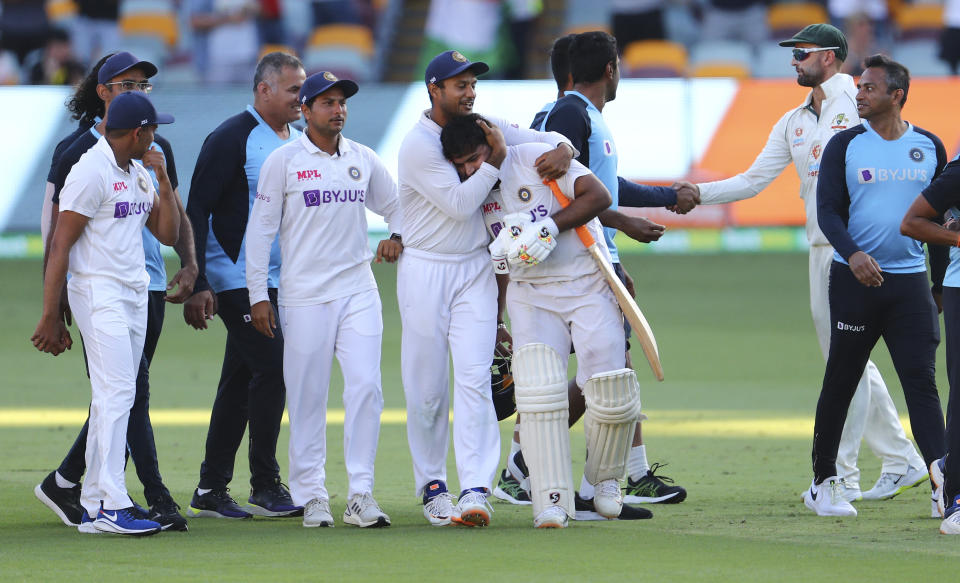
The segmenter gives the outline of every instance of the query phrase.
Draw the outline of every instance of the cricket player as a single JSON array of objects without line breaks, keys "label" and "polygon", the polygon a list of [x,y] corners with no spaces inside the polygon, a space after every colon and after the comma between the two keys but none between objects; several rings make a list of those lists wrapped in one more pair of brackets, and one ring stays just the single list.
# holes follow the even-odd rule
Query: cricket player
[{"label": "cricket player", "polygon": [[[613,268],[630,292],[635,295],[633,281],[620,262],[614,237],[618,230],[641,242],[655,241],[662,235],[664,228],[641,217],[631,217],[618,211],[621,188],[634,199],[642,197],[659,205],[676,204],[688,210],[696,204],[696,197],[686,193],[675,192],[670,188],[644,187],[617,176],[618,154],[613,136],[602,115],[606,103],[615,99],[620,76],[616,39],[601,30],[574,35],[567,50],[572,88],[561,97],[543,117],[541,130],[561,132],[581,152],[577,160],[589,168],[604,184],[611,195],[612,204],[597,217],[604,226],[604,241],[612,258]],[[686,489],[669,483],[672,479],[655,473],[661,464],[648,464],[641,427],[638,423],[632,445],[624,493],[625,501],[636,503],[680,503],[686,498]],[[584,411],[582,392],[571,382],[570,393],[571,413],[569,419],[571,424],[579,420]],[[577,496],[588,504],[593,497],[592,483],[584,476]],[[523,458],[521,453],[508,460],[508,470],[519,479],[523,468],[516,458]]]},{"label": "cricket player", "polygon": [[[391,521],[372,497],[380,417],[383,406],[380,367],[383,324],[380,298],[369,262],[373,257],[367,239],[366,208],[385,217],[394,232],[400,229],[400,208],[394,179],[372,149],[345,138],[341,133],[347,118],[347,99],[359,91],[356,83],[322,71],[307,78],[300,91],[301,110],[308,127],[303,135],[272,152],[262,165],[257,191],[246,234],[247,260],[246,269],[253,327],[271,339],[278,324],[267,290],[271,246],[278,233],[282,256],[279,286],[279,317],[285,336],[283,368],[290,422],[290,491],[294,504],[304,507],[304,527],[334,526],[325,481],[327,400],[333,355],[337,357],[344,375],[344,456],[349,486],[343,522],[361,527],[388,527]],[[402,249],[399,233],[379,242],[376,261],[395,262]]]},{"label": "cricket player", "polygon": [[[173,123],[172,116],[157,113],[147,96],[132,91],[115,97],[106,125],[106,134],[74,166],[61,193],[59,220],[54,231],[44,284],[43,314],[31,341],[39,350],[57,355],[73,344],[59,311],[60,293],[69,271],[69,301],[85,343],[92,390],[86,458],[88,472],[80,494],[85,513],[80,524],[90,524],[98,531],[130,535],[150,535],[161,531],[160,523],[137,517],[125,487],[124,474],[127,424],[136,393],[137,370],[141,360],[147,315],[149,277],[145,268],[141,231],[146,225],[162,244],[173,245],[178,239],[180,214],[161,152],[151,148],[157,124]],[[145,167],[153,168],[160,186],[156,190]]]},{"label": "cricket player", "polygon": [[821,516],[857,515],[854,508],[844,496],[836,460],[847,411],[875,343],[883,336],[901,383],[916,440],[927,466],[944,455],[944,422],[935,380],[935,352],[940,339],[937,307],[928,285],[926,262],[921,243],[899,234],[901,221],[916,196],[939,175],[947,160],[944,147],[938,137],[902,120],[901,113],[910,86],[908,69],[880,54],[865,59],[866,69],[859,80],[856,101],[862,124],[840,132],[828,141],[820,164],[817,188],[817,210],[819,227],[835,251],[830,270],[829,298],[831,333],[826,369],[816,412],[813,442],[813,481],[802,497],[806,506]]},{"label": "cricket player", "polygon": [[[934,502],[938,504],[938,512],[943,518],[939,529],[942,534],[960,534],[960,466],[948,452],[960,452],[960,424],[956,423],[960,411],[960,221],[960,156],[946,166],[943,171],[914,201],[901,222],[901,233],[928,244],[950,246],[950,262],[944,277],[942,303],[945,329],[947,374],[950,387],[945,435],[947,456],[933,462],[929,468],[931,480],[936,487]],[[948,217],[945,225],[940,224],[942,217]]]},{"label": "cricket player", "polygon": [[[407,407],[407,427],[417,493],[423,495],[424,515],[430,524],[440,526],[458,522],[471,525],[488,525],[491,515],[486,501],[499,461],[499,430],[491,396],[491,360],[497,336],[497,287],[486,247],[488,240],[480,208],[499,176],[498,167],[506,153],[505,144],[542,141],[554,147],[537,160],[537,169],[545,179],[562,176],[576,152],[562,136],[529,131],[495,118],[486,130],[492,151],[486,163],[462,185],[455,169],[443,155],[439,137],[443,126],[455,117],[472,113],[475,97],[476,76],[489,71],[486,63],[470,61],[458,51],[447,51],[435,57],[425,71],[425,80],[431,104],[402,142],[399,159],[399,195],[404,218],[404,251],[399,261],[397,289],[402,325],[401,370]],[[449,418],[449,380],[448,353],[452,358],[454,371],[454,443],[461,493],[456,510],[446,484],[446,460]]]},{"label": "cricket player", "polygon": [[[509,263],[508,308],[516,351],[513,363],[517,407],[524,420],[520,428],[526,463],[529,467],[535,528],[563,528],[574,513],[574,495],[570,469],[566,360],[572,343],[578,358],[577,384],[585,389],[588,405],[586,427],[588,450],[586,474],[595,488],[594,504],[598,513],[610,519],[620,516],[622,502],[620,479],[626,470],[626,457],[640,411],[639,393],[634,372],[625,368],[625,354],[622,349],[623,319],[617,302],[594,261],[571,228],[587,224],[595,239],[603,236],[597,215],[610,206],[611,196],[601,181],[576,160],[557,184],[565,196],[573,200],[564,210],[536,172],[534,162],[549,146],[533,143],[510,147],[500,169],[500,186],[485,203],[485,217],[496,237],[490,248],[494,265],[502,272],[504,260]],[[476,114],[451,120],[440,135],[446,157],[454,163],[463,180],[474,174],[492,152],[478,123],[486,123]]]},{"label": "cricket player", "polygon": [[[786,112],[772,129],[765,146],[749,169],[733,178],[690,186],[699,191],[702,204],[719,204],[755,197],[793,162],[801,182],[800,193],[806,212],[806,233],[809,244],[809,274],[810,306],[817,336],[824,358],[828,357],[831,333],[828,299],[829,275],[835,251],[818,225],[816,191],[824,147],[831,137],[860,122],[855,99],[857,92],[853,78],[839,71],[847,55],[847,42],[842,32],[829,24],[811,24],[779,45],[793,48],[792,66],[797,70],[797,84],[812,89],[801,105]],[[868,361],[847,415],[837,457],[838,474],[842,479],[840,486],[847,500],[890,498],[925,481],[928,475],[923,460],[905,434],[894,404],[878,369],[872,361]],[[859,469],[857,463],[861,440],[882,460],[881,475],[872,488],[861,493]]]},{"label": "cricket player", "polygon": [[[198,485],[186,515],[240,519],[252,517],[226,491],[232,478],[235,459],[249,420],[250,510],[264,516],[301,516],[302,508],[294,504],[286,487],[281,483],[276,447],[283,413],[285,392],[282,374],[283,344],[282,328],[275,329],[273,338],[264,337],[253,327],[246,279],[244,234],[255,198],[261,164],[273,150],[300,137],[300,132],[290,125],[300,119],[299,92],[306,76],[298,58],[278,51],[265,55],[257,65],[253,84],[254,104],[223,122],[205,139],[196,164],[186,210],[194,229],[199,272],[195,294],[184,304],[184,319],[197,330],[207,329],[207,321],[217,312],[228,330],[222,371],[212,411]],[[275,240],[271,250],[267,293],[275,303],[280,261],[279,247]]]},{"label": "cricket player", "polygon": [[[182,302],[191,293],[196,274],[196,261],[193,248],[193,233],[179,197],[177,172],[172,147],[166,139],[155,133],[152,146],[163,155],[165,168],[176,198],[181,215],[179,236],[174,248],[184,265],[168,284],[159,241],[146,228],[142,229],[146,270],[150,276],[147,325],[142,357],[137,376],[137,390],[127,430],[127,444],[149,507],[148,516],[168,530],[187,531],[187,523],[162,480],[149,412],[149,370],[162,329],[166,302]],[[84,80],[69,104],[75,116],[81,118],[80,128],[84,131],[72,133],[73,140],[63,148],[57,147],[50,173],[51,193],[49,225],[55,228],[58,217],[60,194],[69,173],[79,158],[97,143],[105,131],[105,116],[114,97],[126,91],[149,92],[153,87],[149,81],[158,71],[151,62],[140,60],[128,51],[107,56]],[[83,510],[79,502],[80,482],[86,468],[85,455],[89,422],[85,423],[61,464],[34,488],[35,495],[67,525],[80,526]],[[64,297],[61,307],[67,320],[70,312]],[[159,186],[153,170],[149,169],[155,188]],[[87,126],[85,120],[93,121],[93,126]]]}]

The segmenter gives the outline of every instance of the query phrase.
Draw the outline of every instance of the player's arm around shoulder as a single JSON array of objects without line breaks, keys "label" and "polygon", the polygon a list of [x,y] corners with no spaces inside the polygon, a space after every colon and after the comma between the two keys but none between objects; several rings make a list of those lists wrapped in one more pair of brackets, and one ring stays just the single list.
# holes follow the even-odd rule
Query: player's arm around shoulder
[{"label": "player's arm around shoulder", "polygon": [[570,205],[553,214],[552,218],[561,232],[578,227],[587,223],[609,207],[612,203],[612,196],[603,183],[591,172],[578,162],[574,162],[568,175],[558,181],[561,191],[567,196],[573,195],[573,200]]},{"label": "player's arm around shoulder", "polygon": [[544,180],[557,179],[564,175],[569,168],[571,161],[580,154],[568,138],[557,132],[540,132],[535,130],[527,129],[498,118],[490,118],[490,122],[503,133],[505,145],[509,146],[532,143],[545,144],[551,147],[544,150],[535,164],[539,174]]}]

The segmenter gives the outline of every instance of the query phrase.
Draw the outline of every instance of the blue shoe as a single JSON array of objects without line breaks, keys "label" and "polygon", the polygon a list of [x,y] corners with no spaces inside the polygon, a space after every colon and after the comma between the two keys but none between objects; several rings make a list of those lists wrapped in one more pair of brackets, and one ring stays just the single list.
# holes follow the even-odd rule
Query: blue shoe
[{"label": "blue shoe", "polygon": [[161,531],[161,525],[154,521],[136,518],[134,507],[112,510],[105,510],[101,502],[101,507],[93,524],[96,529],[103,532],[136,536],[146,536],[155,534]]},{"label": "blue shoe", "polygon": [[941,534],[956,535],[960,534],[960,496],[957,496],[953,503],[945,510],[943,522],[941,522],[940,531]]},{"label": "blue shoe", "polygon": [[87,534],[102,534],[102,531],[98,530],[94,525],[94,521],[85,510],[84,510],[81,516],[80,522],[77,528],[80,533]]},{"label": "blue shoe", "polygon": [[201,495],[195,491],[186,513],[188,517],[207,517],[237,519],[244,519],[253,518],[251,514],[242,509],[228,493],[227,489],[212,490]]},{"label": "blue shoe", "polygon": [[277,478],[273,484],[251,490],[251,494],[248,500],[251,513],[261,516],[272,517],[294,517],[303,515],[303,507],[295,505],[286,486]]}]

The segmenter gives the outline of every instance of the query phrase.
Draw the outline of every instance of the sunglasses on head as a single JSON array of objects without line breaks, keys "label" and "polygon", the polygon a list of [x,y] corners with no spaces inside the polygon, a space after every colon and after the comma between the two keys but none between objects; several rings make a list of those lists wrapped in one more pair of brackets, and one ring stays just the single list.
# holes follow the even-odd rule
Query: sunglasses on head
[{"label": "sunglasses on head", "polygon": [[800,48],[793,48],[792,51],[793,57],[797,62],[803,61],[809,57],[811,53],[838,49],[840,48],[835,46],[833,47],[822,47]]}]

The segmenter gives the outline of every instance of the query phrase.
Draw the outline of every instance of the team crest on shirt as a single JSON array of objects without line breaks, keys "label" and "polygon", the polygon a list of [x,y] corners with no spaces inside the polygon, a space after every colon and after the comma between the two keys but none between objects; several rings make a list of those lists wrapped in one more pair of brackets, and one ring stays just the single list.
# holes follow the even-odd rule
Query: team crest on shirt
[{"label": "team crest on shirt", "polygon": [[846,114],[841,112],[836,115],[833,119],[831,123],[831,129],[836,130],[842,130],[847,128],[851,120]]},{"label": "team crest on shirt", "polygon": [[143,175],[139,175],[137,179],[137,182],[138,186],[143,192],[147,192],[148,188],[147,182]]},{"label": "team crest on shirt", "polygon": [[356,166],[351,166],[348,170],[348,174],[352,179],[356,180],[360,180],[361,176],[360,170]]},{"label": "team crest on shirt", "polygon": [[815,144],[811,150],[811,156],[812,156],[814,160],[816,160],[820,157],[821,151],[821,145],[819,144]]},{"label": "team crest on shirt", "polygon": [[803,129],[798,127],[797,129],[796,127],[794,134],[798,137],[802,136],[803,132]]},{"label": "team crest on shirt", "polygon": [[453,51],[451,55],[451,58],[455,61],[460,62],[462,63],[467,61],[466,57],[457,51]]},{"label": "team crest on shirt", "polygon": [[519,199],[524,202],[528,202],[531,198],[532,194],[530,190],[526,187],[519,188],[518,195]]},{"label": "team crest on shirt", "polygon": [[911,160],[917,163],[923,162],[924,158],[924,152],[919,148],[912,148],[909,152],[909,156]]}]

